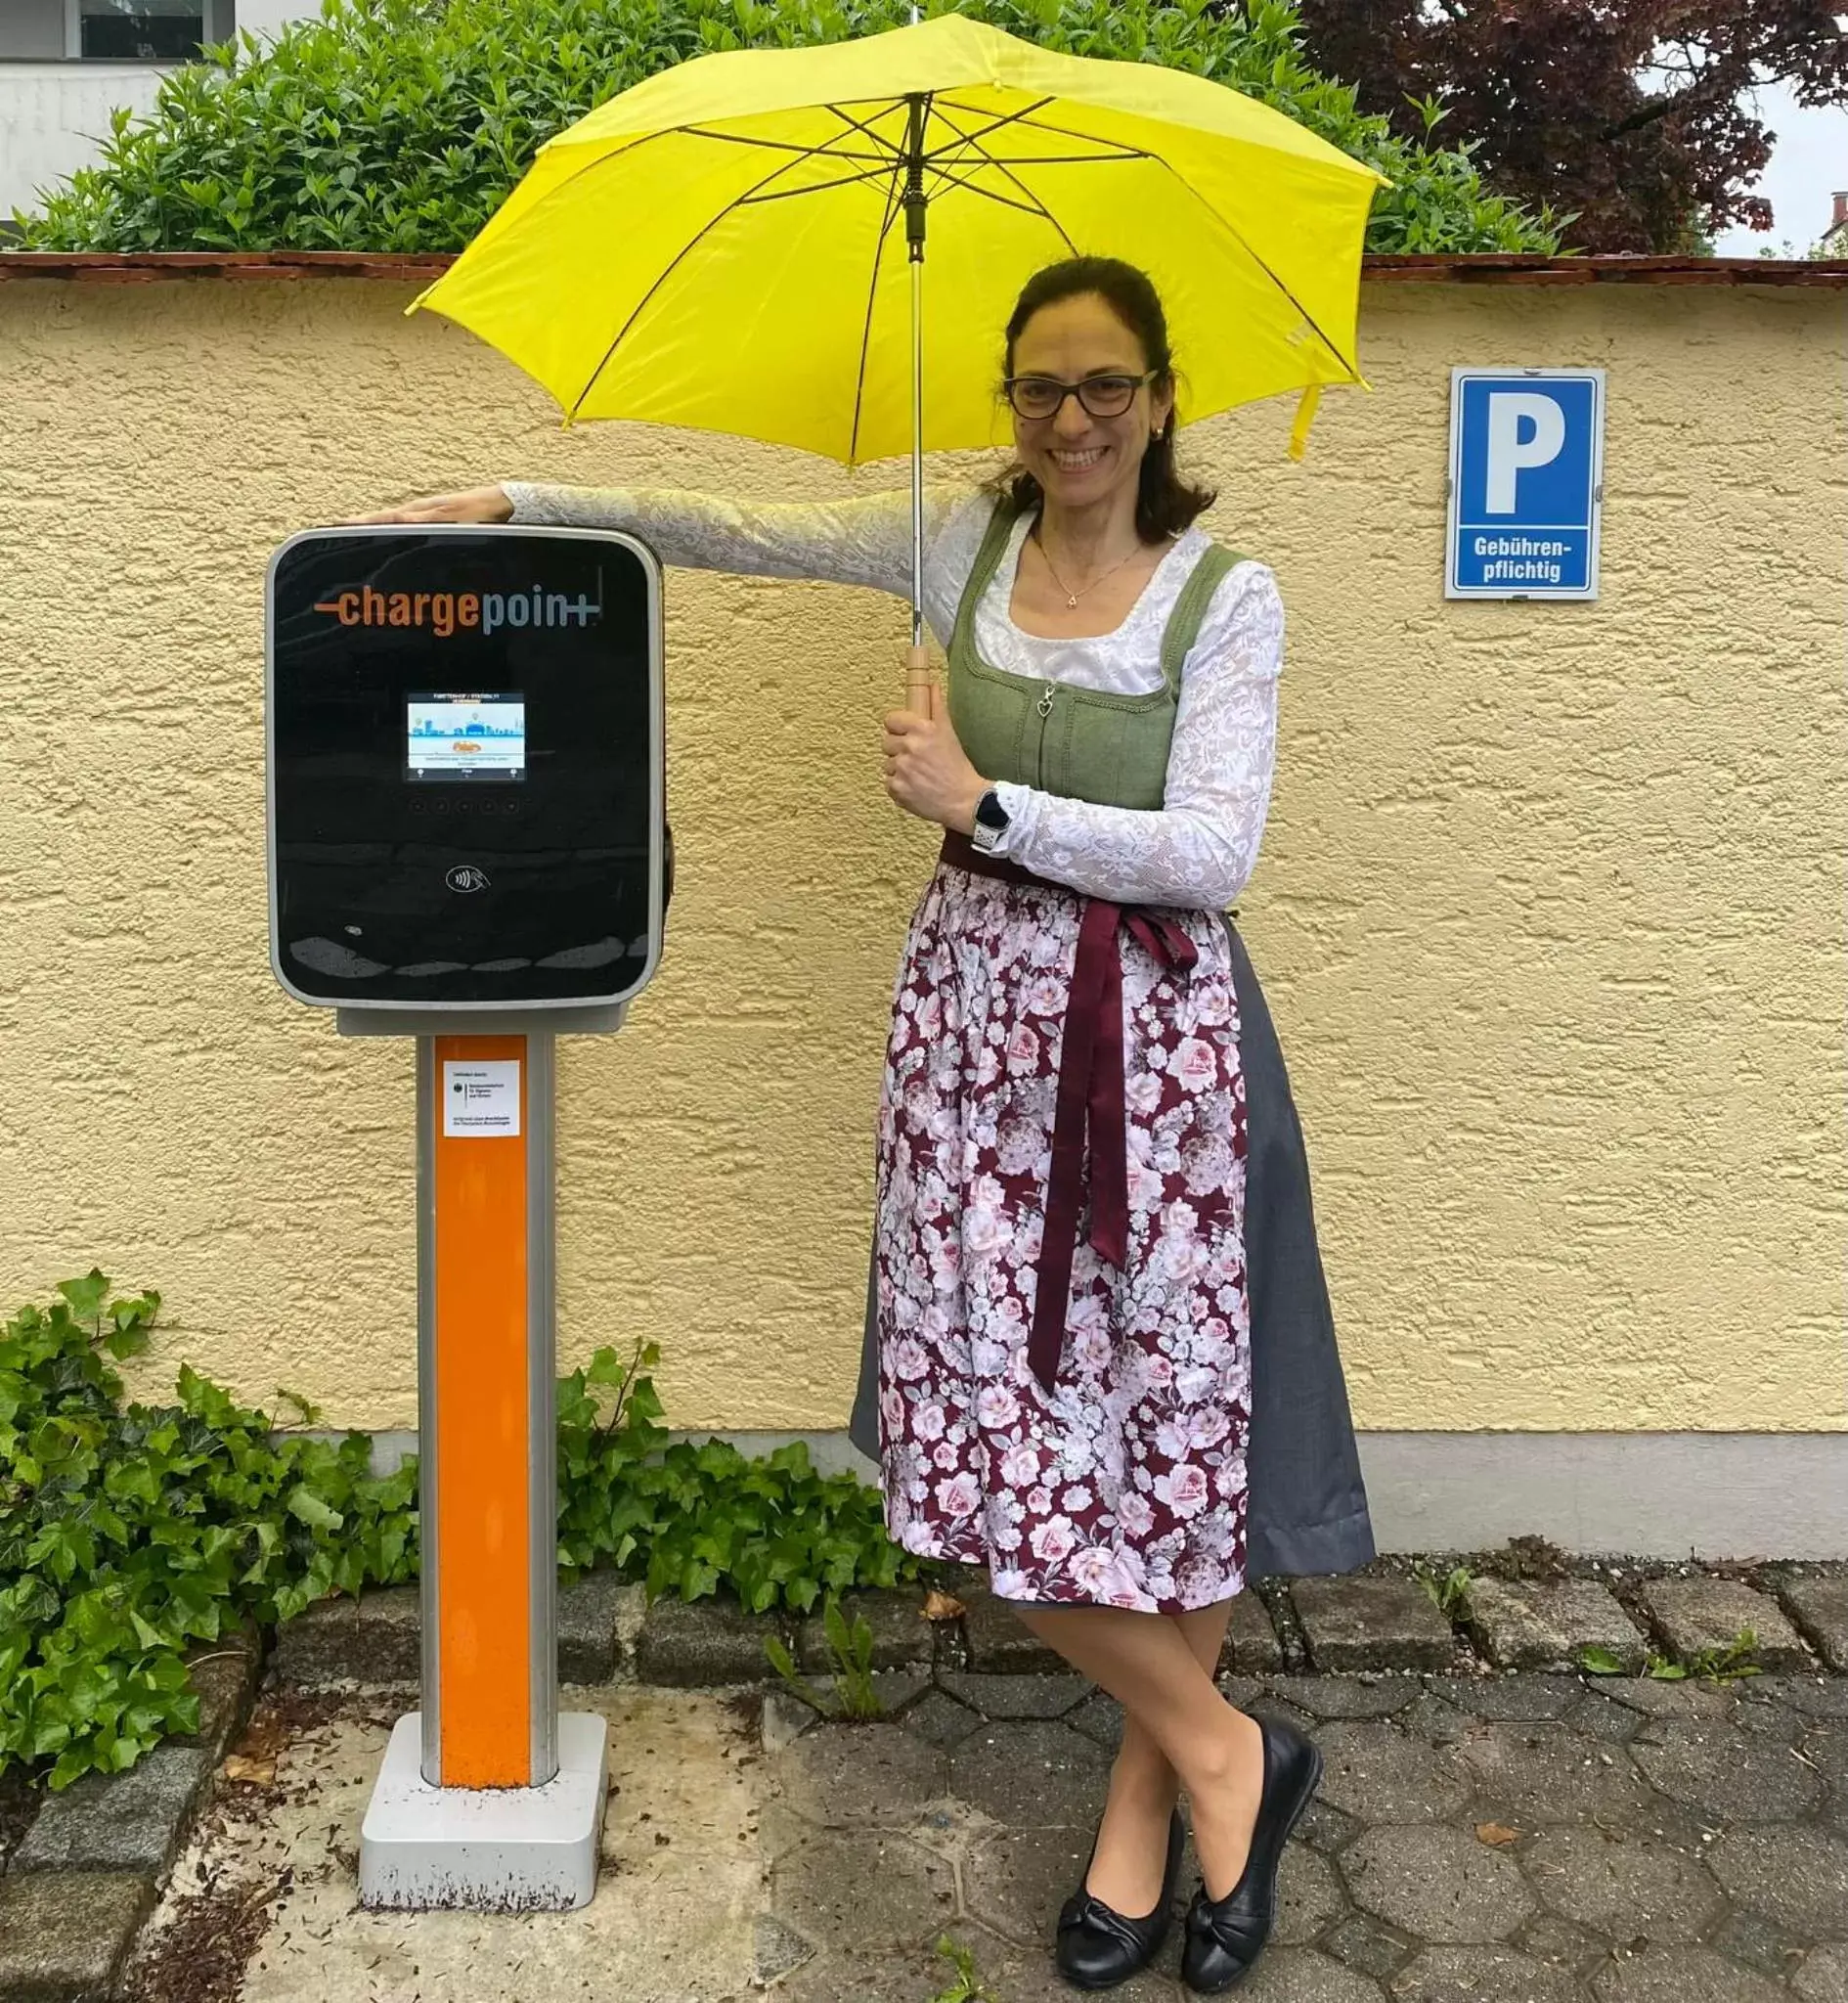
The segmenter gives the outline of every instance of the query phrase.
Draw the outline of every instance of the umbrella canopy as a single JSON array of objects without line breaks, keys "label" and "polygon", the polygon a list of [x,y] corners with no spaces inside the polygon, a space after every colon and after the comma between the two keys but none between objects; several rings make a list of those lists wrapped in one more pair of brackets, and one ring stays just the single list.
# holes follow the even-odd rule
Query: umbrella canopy
[{"label": "umbrella canopy", "polygon": [[[1364,222],[1382,176],[1270,108],[1209,79],[1160,67],[1051,54],[970,18],[949,14],[861,39],[802,49],[726,52],[680,64],[618,95],[545,144],[523,180],[451,268],[406,309],[438,311],[495,346],[555,397],[566,420],[622,419],[725,431],[802,448],[852,466],[904,452],[995,445],[1011,435],[997,392],[1002,330],[1024,281],[1040,266],[1080,252],[1121,257],[1147,270],[1164,298],[1190,419],[1284,391],[1362,380],[1353,354]],[[917,312],[918,261],[924,260],[927,312]]]}]

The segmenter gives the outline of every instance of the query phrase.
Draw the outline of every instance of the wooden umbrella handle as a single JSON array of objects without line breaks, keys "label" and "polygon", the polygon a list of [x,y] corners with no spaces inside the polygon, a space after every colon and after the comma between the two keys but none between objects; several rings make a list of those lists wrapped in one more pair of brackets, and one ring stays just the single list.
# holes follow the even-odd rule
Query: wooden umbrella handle
[{"label": "wooden umbrella handle", "polygon": [[906,648],[905,682],[907,709],[923,717],[930,714],[930,692],[932,677],[927,646],[911,645]]}]

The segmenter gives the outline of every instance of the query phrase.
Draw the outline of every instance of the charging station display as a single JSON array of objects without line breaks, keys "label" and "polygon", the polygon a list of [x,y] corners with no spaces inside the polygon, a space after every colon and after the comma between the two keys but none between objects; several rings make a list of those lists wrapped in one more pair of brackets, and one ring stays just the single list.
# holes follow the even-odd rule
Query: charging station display
[{"label": "charging station display", "polygon": [[406,774],[411,780],[519,780],[525,778],[525,705],[521,696],[506,694],[468,695],[427,692],[408,697]]},{"label": "charging station display", "polygon": [[296,1000],[352,1008],[557,1006],[624,1002],[647,982],[659,955],[668,891],[659,568],[644,545],[615,532],[511,525],[385,525],[303,531],[277,550],[267,578],[271,953],[278,979]]}]

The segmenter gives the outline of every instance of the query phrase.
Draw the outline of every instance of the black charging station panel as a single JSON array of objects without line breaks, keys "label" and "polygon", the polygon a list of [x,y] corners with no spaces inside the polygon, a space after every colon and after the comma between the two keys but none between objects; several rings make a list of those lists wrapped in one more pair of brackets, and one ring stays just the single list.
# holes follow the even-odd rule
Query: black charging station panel
[{"label": "black charging station panel", "polygon": [[615,532],[540,526],[392,525],[302,531],[276,551],[267,575],[267,728],[271,947],[276,977],[300,1002],[350,1008],[518,1009],[627,1002],[648,980],[660,956],[671,864],[666,825],[660,570],[646,545]]}]

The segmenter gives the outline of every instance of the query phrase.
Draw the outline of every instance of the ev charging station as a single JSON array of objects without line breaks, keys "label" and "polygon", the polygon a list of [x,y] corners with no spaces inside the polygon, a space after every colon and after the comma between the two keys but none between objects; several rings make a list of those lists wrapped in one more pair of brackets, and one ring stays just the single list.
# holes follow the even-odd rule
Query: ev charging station
[{"label": "ev charging station", "polygon": [[666,817],[660,566],[646,545],[618,532],[534,526],[428,524],[306,529],[276,550],[266,573],[266,723],[271,958],[276,978],[294,1000],[334,1010],[339,1033],[413,1038],[416,1049],[421,1614],[420,1710],[397,1721],[361,1831],[360,1898],[369,1907],[572,1908],[592,1898],[606,1790],[607,1727],[600,1715],[557,1713],[553,1221],[553,1045],[559,1032],[614,1032],[659,961],[673,871]]}]

